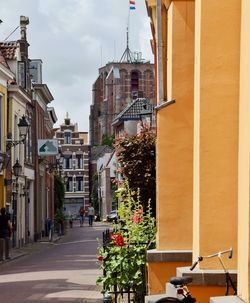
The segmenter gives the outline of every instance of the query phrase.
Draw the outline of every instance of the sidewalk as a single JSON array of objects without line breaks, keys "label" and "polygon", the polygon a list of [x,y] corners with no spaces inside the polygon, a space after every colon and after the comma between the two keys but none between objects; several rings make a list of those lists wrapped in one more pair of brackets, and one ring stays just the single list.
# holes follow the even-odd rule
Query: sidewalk
[{"label": "sidewalk", "polygon": [[32,242],[24,245],[23,247],[18,248],[14,248],[10,250],[10,259],[5,259],[7,260],[0,261],[0,266],[4,264],[8,263],[23,256],[31,254],[41,250],[48,247],[48,246],[52,245],[56,242],[61,239],[62,236],[55,234],[52,241],[49,240],[49,237],[44,237],[36,242]]}]

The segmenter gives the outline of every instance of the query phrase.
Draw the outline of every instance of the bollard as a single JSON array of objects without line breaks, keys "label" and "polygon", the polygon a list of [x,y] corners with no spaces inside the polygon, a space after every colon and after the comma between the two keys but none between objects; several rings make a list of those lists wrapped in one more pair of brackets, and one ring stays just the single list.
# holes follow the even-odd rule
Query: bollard
[{"label": "bollard", "polygon": [[112,297],[110,294],[106,293],[105,295],[104,293],[103,299],[103,303],[112,303],[113,302]]}]

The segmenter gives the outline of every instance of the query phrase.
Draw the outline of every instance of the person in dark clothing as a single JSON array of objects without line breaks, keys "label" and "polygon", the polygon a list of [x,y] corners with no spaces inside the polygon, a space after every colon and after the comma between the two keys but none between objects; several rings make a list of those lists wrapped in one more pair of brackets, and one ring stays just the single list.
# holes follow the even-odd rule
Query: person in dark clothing
[{"label": "person in dark clothing", "polygon": [[85,210],[84,207],[81,207],[79,211],[80,217],[80,225],[82,228],[84,221]]},{"label": "person in dark clothing", "polygon": [[1,208],[0,223],[0,261],[2,261],[4,256],[4,251],[5,253],[5,259],[9,259],[10,257],[10,244],[11,228],[11,224],[9,220],[9,216],[6,213],[6,212],[5,208]]}]

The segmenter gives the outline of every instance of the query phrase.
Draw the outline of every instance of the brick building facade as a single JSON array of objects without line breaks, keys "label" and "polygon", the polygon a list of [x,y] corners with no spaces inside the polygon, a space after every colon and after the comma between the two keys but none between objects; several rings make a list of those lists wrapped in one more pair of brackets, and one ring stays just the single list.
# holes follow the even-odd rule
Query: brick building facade
[{"label": "brick building facade", "polygon": [[153,104],[154,96],[154,65],[147,62],[140,61],[138,62],[122,62],[118,63],[114,62],[106,64],[105,66],[99,69],[99,75],[93,86],[93,97],[92,104],[90,108],[90,145],[97,145],[102,144],[103,137],[107,136],[110,137],[114,132],[112,123],[116,116],[137,98],[145,98]]},{"label": "brick building facade", "polygon": [[59,146],[62,159],[62,176],[66,177],[65,180],[65,199],[64,204],[66,215],[78,215],[79,210],[82,206],[87,209],[89,202],[89,154],[88,135],[86,132],[82,132],[78,131],[77,124],[73,124],[67,114],[63,124],[55,131],[55,138],[58,139]]}]

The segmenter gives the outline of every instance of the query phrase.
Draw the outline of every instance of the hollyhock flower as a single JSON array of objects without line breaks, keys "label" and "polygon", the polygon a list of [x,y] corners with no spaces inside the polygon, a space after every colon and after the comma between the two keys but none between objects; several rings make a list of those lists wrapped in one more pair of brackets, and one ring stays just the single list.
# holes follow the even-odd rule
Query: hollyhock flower
[{"label": "hollyhock flower", "polygon": [[102,262],[103,260],[103,256],[99,255],[97,259],[98,259],[98,261]]},{"label": "hollyhock flower", "polygon": [[112,239],[115,245],[120,246],[124,246],[125,242],[124,244],[124,239],[122,235],[120,234],[116,234],[112,235],[111,239]]},{"label": "hollyhock flower", "polygon": [[143,212],[142,209],[139,209],[137,214],[136,210],[134,213],[133,220],[133,221],[135,224],[139,224],[142,220],[142,217],[141,216]]},{"label": "hollyhock flower", "polygon": [[140,220],[139,222],[139,218],[136,212],[134,212],[133,221],[135,224],[139,224]]}]

